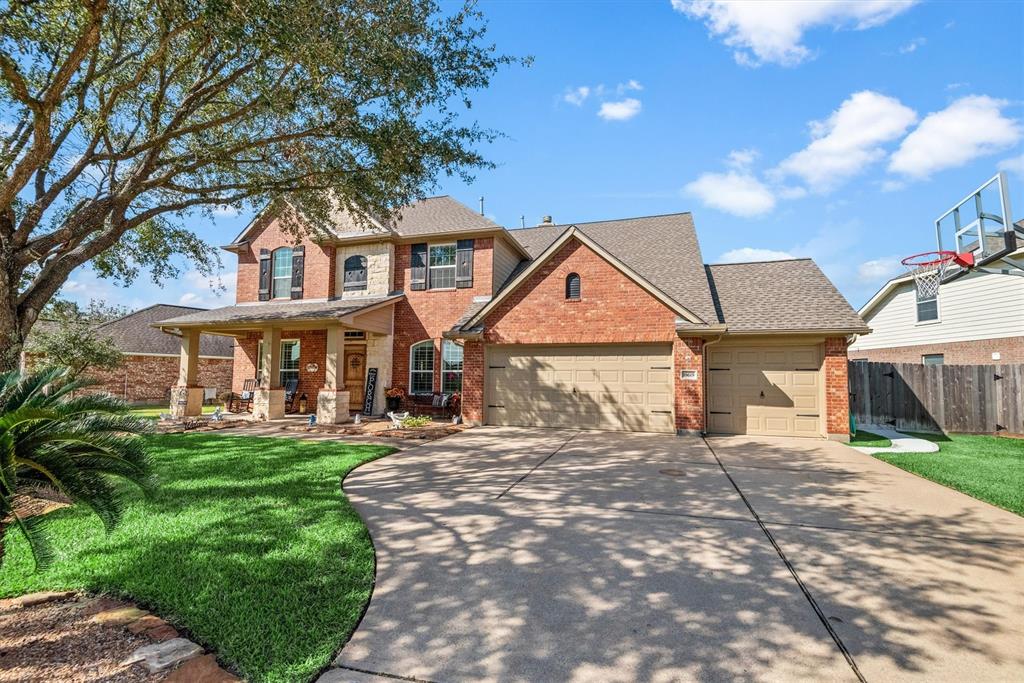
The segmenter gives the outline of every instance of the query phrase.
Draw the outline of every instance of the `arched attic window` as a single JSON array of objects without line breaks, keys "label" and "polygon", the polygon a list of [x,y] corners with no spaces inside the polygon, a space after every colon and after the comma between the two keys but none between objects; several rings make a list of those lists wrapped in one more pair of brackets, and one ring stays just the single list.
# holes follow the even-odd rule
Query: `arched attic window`
[{"label": "arched attic window", "polygon": [[568,300],[579,300],[581,297],[581,279],[578,273],[571,273],[566,277],[565,284],[565,298]]},{"label": "arched attic window", "polygon": [[365,291],[367,288],[367,257],[360,255],[354,255],[345,259],[344,264],[344,291]]}]

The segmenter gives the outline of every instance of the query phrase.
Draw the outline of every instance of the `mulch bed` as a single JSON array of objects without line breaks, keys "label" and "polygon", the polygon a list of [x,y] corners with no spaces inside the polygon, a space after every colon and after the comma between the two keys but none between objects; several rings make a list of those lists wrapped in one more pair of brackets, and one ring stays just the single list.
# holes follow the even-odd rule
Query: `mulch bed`
[{"label": "mulch bed", "polygon": [[311,427],[300,425],[289,425],[280,427],[285,431],[308,433],[331,434],[384,438],[431,440],[437,439],[466,430],[471,427],[465,424],[453,424],[445,422],[433,423],[423,427],[391,429],[390,422],[382,421],[366,421],[359,425],[350,423],[333,425],[318,425]]},{"label": "mulch bed", "polygon": [[96,621],[86,608],[92,600],[73,594],[52,601],[22,606],[16,599],[0,601],[0,683],[70,681],[76,682],[113,681],[132,683],[164,680],[166,673],[150,674],[143,667],[121,664],[134,650],[151,642],[147,636],[135,634],[122,626]]}]

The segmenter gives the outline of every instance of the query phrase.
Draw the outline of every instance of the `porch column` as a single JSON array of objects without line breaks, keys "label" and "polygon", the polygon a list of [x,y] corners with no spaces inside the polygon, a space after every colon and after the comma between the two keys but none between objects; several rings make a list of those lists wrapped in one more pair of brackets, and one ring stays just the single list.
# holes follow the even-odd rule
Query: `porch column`
[{"label": "porch column", "polygon": [[253,418],[259,420],[281,419],[285,414],[284,391],[280,381],[281,343],[281,329],[274,327],[264,327],[263,332],[263,372],[259,388],[254,392],[253,403]]},{"label": "porch column", "polygon": [[198,368],[200,332],[196,330],[183,330],[181,334],[178,383],[171,389],[170,414],[176,418],[201,415],[204,390],[198,383]]},{"label": "porch column", "polygon": [[350,398],[344,384],[344,351],[345,343],[344,328],[340,326],[327,327],[325,358],[325,385],[318,393],[317,402],[317,422],[327,424],[347,423],[350,419],[349,402]]}]

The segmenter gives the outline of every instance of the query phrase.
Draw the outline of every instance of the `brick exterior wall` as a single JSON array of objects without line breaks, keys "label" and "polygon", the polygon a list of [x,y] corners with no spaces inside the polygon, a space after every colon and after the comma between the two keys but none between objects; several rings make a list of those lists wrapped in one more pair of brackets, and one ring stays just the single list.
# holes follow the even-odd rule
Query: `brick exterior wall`
[{"label": "brick exterior wall", "polygon": [[[297,388],[295,408],[298,409],[298,399],[303,393],[307,394],[309,412],[315,412],[316,400],[320,389],[324,386],[326,365],[326,330],[311,330],[307,331],[282,331],[281,341],[300,340],[299,383]],[[258,346],[263,334],[253,331],[247,337],[239,338],[235,351],[232,390],[236,392],[241,391],[245,379],[255,378],[258,360]],[[317,370],[311,372],[306,370],[306,365],[312,362],[317,364]]]},{"label": "brick exterior wall", "polygon": [[[87,371],[85,376],[100,383],[88,390],[107,392],[133,403],[166,403],[169,399],[170,388],[178,382],[180,360],[178,356],[156,356],[126,355],[123,366],[109,371]],[[228,391],[232,385],[232,358],[199,358],[198,379],[200,386],[217,388],[218,392]]]},{"label": "brick exterior wall", "polygon": [[[944,354],[943,363],[949,365],[1002,364],[1015,364],[1024,363],[1024,336],[934,344],[918,345],[877,349],[850,350],[848,354],[851,360],[866,360],[872,362],[910,363],[917,364],[922,363],[922,356],[928,354]],[[993,360],[992,352],[999,352],[1000,360]]]},{"label": "brick exterior wall", "polygon": [[[675,331],[676,314],[584,244],[574,239],[565,245],[524,282],[485,319],[484,342],[488,344],[564,344],[657,343],[671,344],[678,366],[675,373],[675,408],[677,429],[703,430],[703,401],[702,381],[682,383],[677,370],[683,367],[701,370],[703,341],[695,339],[680,340]],[[464,384],[463,415],[468,420],[484,420],[484,397],[485,375],[483,353],[475,348],[470,354],[468,345],[464,360]],[[574,272],[581,276],[581,299],[565,300],[565,277]]]},{"label": "brick exterior wall", "polygon": [[395,304],[393,362],[393,384],[408,389],[409,373],[409,349],[414,344],[431,338],[434,342],[435,352],[433,390],[438,393],[441,389],[441,373],[440,350],[442,333],[448,330],[461,318],[476,296],[490,296],[492,292],[492,272],[493,238],[476,238],[474,244],[473,286],[468,288],[436,290],[412,291],[409,285],[410,277],[411,244],[396,244],[395,255],[395,289],[404,291],[406,299]]},{"label": "brick exterior wall", "polygon": [[[239,253],[236,284],[236,303],[259,301],[259,254],[261,249],[273,250],[283,246],[296,246],[295,238],[281,229],[281,224],[278,218],[271,217],[263,219],[266,224],[251,241],[247,249]],[[298,243],[305,246],[303,289],[303,299],[327,298],[334,295],[334,247],[317,245],[306,236]]]},{"label": "brick exterior wall", "polygon": [[849,401],[847,347],[846,339],[838,336],[825,339],[823,369],[825,385],[826,429],[829,436],[849,439]]}]

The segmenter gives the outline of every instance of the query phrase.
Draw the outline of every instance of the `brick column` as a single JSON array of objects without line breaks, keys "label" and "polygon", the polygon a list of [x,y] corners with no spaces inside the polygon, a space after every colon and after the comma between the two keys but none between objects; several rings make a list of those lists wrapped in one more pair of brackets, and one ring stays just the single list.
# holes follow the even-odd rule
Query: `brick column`
[{"label": "brick column", "polygon": [[464,345],[463,372],[462,413],[463,419],[467,424],[478,425],[483,423],[485,412],[484,398],[485,390],[484,351],[482,341],[466,341]]},{"label": "brick column", "polygon": [[846,339],[841,337],[830,337],[825,340],[824,376],[825,388],[826,425],[829,440],[849,442],[849,402],[847,346]]},{"label": "brick column", "polygon": [[[676,339],[673,344],[674,368],[675,410],[676,429],[678,434],[699,434],[705,430],[703,358],[703,339],[694,336],[681,339]],[[695,371],[696,379],[682,379],[682,371]]]}]

